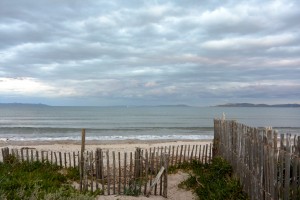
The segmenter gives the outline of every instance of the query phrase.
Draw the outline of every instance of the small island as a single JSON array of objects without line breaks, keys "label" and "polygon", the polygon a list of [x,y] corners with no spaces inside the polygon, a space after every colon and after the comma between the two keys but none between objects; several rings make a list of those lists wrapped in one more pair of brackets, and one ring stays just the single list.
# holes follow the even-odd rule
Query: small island
[{"label": "small island", "polygon": [[31,103],[0,103],[0,106],[6,106],[21,107],[48,107],[50,106],[45,104],[39,103],[35,104]]},{"label": "small island", "polygon": [[271,105],[267,104],[259,104],[243,103],[229,103],[227,104],[218,105],[215,107],[285,107],[285,108],[289,107],[293,108],[298,107],[300,107],[300,104],[275,104]]}]

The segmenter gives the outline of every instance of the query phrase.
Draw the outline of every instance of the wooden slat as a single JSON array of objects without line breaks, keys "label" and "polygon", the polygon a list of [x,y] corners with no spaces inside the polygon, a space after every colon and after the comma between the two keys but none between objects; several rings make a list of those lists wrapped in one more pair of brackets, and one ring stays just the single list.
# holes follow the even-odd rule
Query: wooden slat
[{"label": "wooden slat", "polygon": [[176,148],[176,153],[175,164],[177,167],[178,163],[178,151],[179,147],[178,144]]},{"label": "wooden slat", "polygon": [[[274,200],[299,199],[299,184],[300,168],[299,164],[300,160],[299,156],[300,152],[300,143],[295,135],[292,138],[290,134],[281,134],[278,141],[277,132],[270,128],[262,129],[250,127],[230,120],[214,120],[214,145],[213,156],[220,155],[226,159],[232,166],[235,174],[240,180],[244,191],[248,193],[251,199],[270,199]],[[206,162],[210,162],[211,158],[211,145],[205,145],[202,151],[202,161]]]},{"label": "wooden slat", "polygon": [[108,195],[110,195],[110,167],[109,156],[109,152],[107,149],[106,154],[107,168],[107,186],[108,184],[107,189]]},{"label": "wooden slat", "polygon": [[163,173],[165,169],[166,168],[162,167],[161,168],[154,180],[151,186],[150,187],[149,191],[148,191],[146,196],[147,196],[148,198],[151,193],[153,189],[153,187],[157,186],[157,183]]},{"label": "wooden slat", "polygon": [[[89,156],[89,162],[90,160],[89,164],[91,172],[91,178],[90,176],[91,182],[91,192],[95,191],[94,190],[94,175],[93,177],[94,173],[93,158],[93,153],[90,153]],[[69,157],[70,159],[70,156]]]},{"label": "wooden slat", "polygon": [[[62,163],[62,154],[63,153],[59,152],[59,161],[60,165],[58,166],[62,167],[63,166]],[[43,151],[42,153],[42,161],[43,159]],[[83,163],[85,162],[83,161],[82,161]]]},{"label": "wooden slat", "polygon": [[163,158],[164,162],[164,169],[165,167],[164,173],[164,177],[163,181],[164,179],[163,192],[163,197],[167,198],[168,190],[168,174],[169,160],[168,162],[169,158],[169,155],[167,155],[165,154]]},{"label": "wooden slat", "polygon": [[126,168],[127,164],[127,154],[125,151],[124,156],[124,192],[126,190],[127,184],[127,173],[125,172],[127,172]]},{"label": "wooden slat", "polygon": [[199,152],[198,161],[201,162],[201,145],[199,145]]},{"label": "wooden slat", "polygon": [[183,145],[181,145],[180,153],[179,158],[179,164],[181,164],[182,156],[183,149]]},{"label": "wooden slat", "polygon": [[148,158],[149,160],[148,156],[148,152],[146,149],[145,156],[145,177],[144,192],[145,196],[147,191],[148,176],[149,161]]},{"label": "wooden slat", "polygon": [[169,165],[174,166],[174,154],[175,146],[172,146],[172,153],[171,164]]},{"label": "wooden slat", "polygon": [[184,145],[184,151],[183,158],[183,162],[187,161],[186,160],[186,155],[187,145]]},{"label": "wooden slat", "polygon": [[76,163],[75,152],[73,152],[73,167],[76,168]]},{"label": "wooden slat", "polygon": [[[159,159],[158,152],[156,152],[156,156],[155,159],[156,161],[155,174],[157,174],[159,166]],[[155,185],[154,192],[155,195],[157,195],[157,184],[155,183],[156,184],[152,183],[153,184]],[[154,182],[156,180],[155,178]],[[156,183],[157,181],[158,181],[157,179]]]},{"label": "wooden slat", "polygon": [[113,194],[116,194],[116,166],[115,155],[115,151],[112,152],[113,158]]},{"label": "wooden slat", "polygon": [[120,152],[118,152],[118,161],[119,165],[118,163],[119,174],[117,175],[119,175],[118,188],[118,194],[121,194],[121,159]]}]

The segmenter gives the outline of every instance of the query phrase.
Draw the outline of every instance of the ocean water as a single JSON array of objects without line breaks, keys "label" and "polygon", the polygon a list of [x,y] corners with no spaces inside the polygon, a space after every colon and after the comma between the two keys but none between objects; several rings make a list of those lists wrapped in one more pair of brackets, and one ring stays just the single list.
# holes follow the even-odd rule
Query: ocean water
[{"label": "ocean water", "polygon": [[81,129],[86,128],[86,140],[123,140],[127,139],[150,140],[163,140],[170,139],[174,140],[187,139],[195,140],[198,139],[213,139],[213,118],[221,118],[224,112],[227,119],[233,119],[248,125],[258,127],[263,127],[270,126],[282,133],[300,134],[300,108],[233,108],[211,107],[69,107],[35,106],[1,106],[0,107],[0,140],[14,140],[18,141],[39,140],[80,140],[81,136]]}]

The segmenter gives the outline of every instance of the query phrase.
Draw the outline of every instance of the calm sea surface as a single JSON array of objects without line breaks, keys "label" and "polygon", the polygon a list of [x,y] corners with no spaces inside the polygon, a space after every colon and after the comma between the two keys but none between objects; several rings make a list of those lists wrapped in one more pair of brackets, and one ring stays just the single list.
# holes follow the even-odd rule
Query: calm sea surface
[{"label": "calm sea surface", "polygon": [[300,108],[232,108],[210,107],[68,107],[4,106],[0,106],[0,140],[16,140],[20,141],[24,140],[80,140],[81,129],[85,127],[87,140],[113,140],[136,139],[142,140],[173,139],[213,139],[213,119],[222,117],[223,111],[226,115],[226,119],[233,119],[251,126],[262,127],[271,126],[276,129],[281,133],[285,133],[300,134]]}]

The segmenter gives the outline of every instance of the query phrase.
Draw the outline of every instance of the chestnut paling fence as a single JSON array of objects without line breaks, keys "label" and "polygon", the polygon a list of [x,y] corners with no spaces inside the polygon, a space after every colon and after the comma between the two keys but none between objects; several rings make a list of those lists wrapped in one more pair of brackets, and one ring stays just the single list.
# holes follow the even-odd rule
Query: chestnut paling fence
[{"label": "chestnut paling fence", "polygon": [[[26,148],[16,149],[2,148],[0,158],[0,162],[6,162],[12,155],[16,157],[22,162],[32,162],[34,161],[49,162],[64,168],[72,167],[80,169],[80,176],[79,189],[82,191],[94,191],[98,189],[102,191],[104,195],[122,194],[133,195],[159,195],[167,197],[168,179],[168,168],[172,166],[177,166],[183,163],[195,160],[205,163],[210,163],[212,156],[212,144],[200,145],[189,145],[167,146],[154,147],[149,149],[142,149],[138,148],[133,152],[117,152],[99,148],[95,151],[60,152],[50,151],[38,151],[33,148]],[[1,185],[1,176],[0,183]]]},{"label": "chestnut paling fence", "polygon": [[249,194],[250,199],[268,199],[266,200],[273,199],[275,200],[280,199],[286,200],[291,199],[300,199],[300,136],[288,134],[281,134],[279,137],[278,133],[270,128],[261,129],[247,126],[231,120],[224,120],[214,119],[214,142],[213,155],[216,156],[218,155],[224,157],[233,167],[234,173],[241,183],[245,192]]}]

